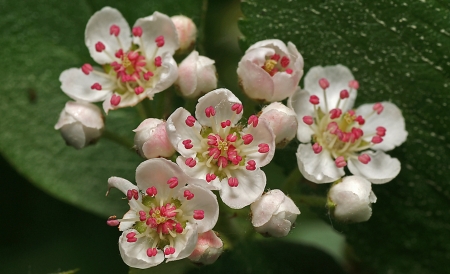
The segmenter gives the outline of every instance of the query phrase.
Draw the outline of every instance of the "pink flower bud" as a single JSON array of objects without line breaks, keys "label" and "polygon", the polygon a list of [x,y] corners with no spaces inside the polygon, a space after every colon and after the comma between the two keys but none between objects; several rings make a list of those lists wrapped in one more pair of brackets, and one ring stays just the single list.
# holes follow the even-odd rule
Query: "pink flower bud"
[{"label": "pink flower bud", "polygon": [[193,252],[188,258],[192,261],[199,264],[208,265],[214,263],[219,257],[222,253],[223,249],[223,243],[221,239],[217,235],[214,231],[210,230],[199,234],[196,246]]},{"label": "pink flower bud", "polygon": [[179,43],[179,48],[177,51],[178,54],[183,54],[189,52],[194,46],[196,41],[197,29],[195,23],[191,19],[187,17],[182,15],[172,16],[171,19],[175,26],[177,31]]},{"label": "pink flower bud", "polygon": [[165,122],[158,119],[150,118],[143,121],[134,131],[136,133],[134,140],[135,148],[139,154],[144,158],[148,159],[160,157],[169,157],[175,153],[175,150],[169,140],[166,131]]},{"label": "pink flower bud", "polygon": [[259,118],[268,122],[269,126],[272,130],[275,135],[275,141],[277,148],[281,148],[288,144],[295,136],[297,132],[298,124],[297,118],[295,112],[289,108],[282,104],[278,102],[274,102],[269,105],[263,109],[261,114]]}]

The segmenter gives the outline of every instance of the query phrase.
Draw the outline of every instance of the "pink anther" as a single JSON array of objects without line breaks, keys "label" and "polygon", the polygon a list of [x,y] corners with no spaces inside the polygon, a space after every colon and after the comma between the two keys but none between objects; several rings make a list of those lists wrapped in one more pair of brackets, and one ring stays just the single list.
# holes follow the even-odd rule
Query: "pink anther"
[{"label": "pink anther", "polygon": [[195,167],[196,163],[195,158],[194,160],[191,156],[190,158],[187,158],[185,162],[186,165],[192,168]]},{"label": "pink anther", "polygon": [[280,59],[280,55],[279,54],[275,54],[271,56],[270,59],[278,62]]},{"label": "pink anther", "polygon": [[214,107],[212,106],[210,106],[206,108],[205,110],[205,114],[209,119],[211,116],[215,116],[216,112]]},{"label": "pink anther", "polygon": [[380,114],[383,110],[384,108],[382,104],[380,103],[375,103],[373,107],[373,110],[377,112],[377,114]]},{"label": "pink anther", "polygon": [[255,115],[251,115],[248,120],[248,125],[253,125],[251,126],[255,127],[257,126],[259,121],[257,116]]},{"label": "pink anther", "polygon": [[289,68],[288,68],[284,71],[288,74],[292,74],[293,72],[293,70]]},{"label": "pink anther", "polygon": [[243,105],[239,103],[234,103],[231,108],[232,111],[235,111],[236,114],[240,114],[241,113],[243,109]]},{"label": "pink anther", "polygon": [[127,199],[130,200],[134,198],[136,200],[138,200],[139,196],[138,191],[135,189],[131,189],[127,191]]},{"label": "pink anther", "polygon": [[186,149],[191,149],[193,146],[191,142],[193,141],[189,139],[185,139],[187,140],[182,141],[182,143]]},{"label": "pink anther", "polygon": [[218,156],[217,162],[217,166],[222,168],[226,168],[228,164],[228,159],[226,157],[222,156],[220,156],[219,158]]},{"label": "pink anther", "polygon": [[319,83],[319,86],[323,89],[327,89],[329,87],[329,83],[327,79],[323,78],[321,78],[318,83]]},{"label": "pink anther", "polygon": [[362,129],[353,127],[351,130],[351,131],[355,136],[356,139],[358,139],[364,135],[364,133]]},{"label": "pink anther", "polygon": [[194,210],[193,213],[194,213],[193,215],[194,219],[199,220],[205,219],[204,218],[204,211],[202,210]]},{"label": "pink anther", "polygon": [[227,141],[231,142],[235,142],[237,140],[237,136],[234,134],[229,134],[227,137]]},{"label": "pink anther", "polygon": [[190,127],[193,127],[196,121],[196,119],[192,116],[188,116],[185,121],[186,125]]},{"label": "pink anther", "polygon": [[129,232],[128,234],[127,232],[126,238],[133,238],[137,235],[136,234],[135,232]]},{"label": "pink anther", "polygon": [[144,79],[148,81],[153,75],[154,77],[154,75],[151,71],[147,71],[149,72],[144,73],[143,78],[144,76]]},{"label": "pink anther", "polygon": [[383,140],[383,138],[377,135],[375,136],[373,136],[371,142],[375,144],[378,144],[382,142]]},{"label": "pink anther", "polygon": [[377,127],[376,130],[376,134],[381,137],[384,137],[386,133],[386,128],[381,126],[379,127]]},{"label": "pink anther", "polygon": [[146,216],[146,212],[141,210],[140,212],[139,210],[139,217],[140,221],[145,221],[147,219]]},{"label": "pink anther", "polygon": [[330,110],[330,117],[331,119],[335,119],[340,117],[342,113],[342,110],[338,108]]},{"label": "pink anther", "polygon": [[212,148],[208,148],[209,154],[209,156],[213,157],[214,159],[218,159],[219,155],[220,157],[221,151],[216,147],[210,147]]},{"label": "pink anther", "polygon": [[136,51],[131,51],[127,54],[127,58],[132,61],[136,60],[139,56],[139,53]]},{"label": "pink anther", "polygon": [[314,122],[314,121],[313,117],[309,116],[304,116],[302,119],[304,123],[308,125],[312,125]]},{"label": "pink anther", "polygon": [[229,120],[225,120],[227,121],[221,122],[221,127],[224,128],[231,125],[231,121]]},{"label": "pink anther", "polygon": [[133,35],[137,37],[141,37],[143,32],[141,27],[139,26],[135,27],[133,27],[132,32]]},{"label": "pink anther", "polygon": [[138,95],[144,92],[144,88],[141,86],[139,86],[134,89],[136,95]]},{"label": "pink anther", "polygon": [[366,164],[370,162],[371,158],[368,154],[362,154],[358,156],[358,159],[361,163]]},{"label": "pink anther", "polygon": [[183,228],[181,224],[180,223],[176,223],[175,228],[176,233],[182,233],[184,229]]},{"label": "pink anther", "polygon": [[105,46],[102,42],[98,42],[95,44],[95,48],[97,52],[103,52],[101,51],[105,50]]},{"label": "pink anther", "polygon": [[155,248],[148,248],[146,252],[147,256],[149,257],[153,257],[157,255],[157,249]]},{"label": "pink anther", "polygon": [[121,223],[120,222],[114,218],[115,219],[108,219],[106,223],[107,223],[108,226],[113,226],[111,227],[117,226]]},{"label": "pink anther", "polygon": [[110,104],[113,106],[118,106],[121,100],[121,96],[113,94],[110,100]]},{"label": "pink anther", "polygon": [[357,121],[359,125],[364,125],[365,121],[365,119],[360,115],[356,117],[355,119],[356,123]]},{"label": "pink anther", "polygon": [[115,36],[117,37],[119,35],[120,31],[120,27],[114,24],[110,27],[110,34]]},{"label": "pink anther", "polygon": [[238,179],[234,177],[230,177],[229,179],[228,177],[228,185],[231,187],[237,187],[239,184]]},{"label": "pink anther", "polygon": [[91,89],[100,90],[102,90],[102,86],[98,83],[94,83],[91,87]]},{"label": "pink anther", "polygon": [[154,65],[157,67],[161,67],[162,63],[162,58],[160,56],[156,56],[158,57],[155,57],[154,61]]},{"label": "pink anther", "polygon": [[280,63],[283,68],[285,68],[289,65],[290,61],[291,60],[287,57],[285,56],[284,55],[281,59]]},{"label": "pink anther", "polygon": [[[167,182],[167,183],[171,189],[175,188],[178,184],[178,179],[177,177],[174,177],[170,178]],[[190,159],[192,159],[191,157]]]},{"label": "pink anther", "polygon": [[247,163],[246,169],[249,170],[253,171],[254,170],[256,169],[256,162],[253,160],[249,160]]},{"label": "pink anther", "polygon": [[355,80],[350,80],[348,84],[350,88],[355,89],[359,89],[359,82]]},{"label": "pink anther", "polygon": [[208,139],[207,143],[208,145],[217,146],[218,144],[218,142],[219,138],[215,135],[208,135],[207,139]]},{"label": "pink anther", "polygon": [[157,190],[155,186],[151,186],[153,187],[147,188],[146,193],[147,195],[152,196],[152,197],[157,195]]},{"label": "pink anther", "polygon": [[173,247],[169,247],[164,250],[164,254],[167,256],[175,253],[175,248]]},{"label": "pink anther", "polygon": [[318,96],[315,95],[311,95],[309,101],[310,103],[314,105],[318,105],[320,102],[320,98],[319,100]]},{"label": "pink anther", "polygon": [[[124,54],[123,49],[120,49],[116,51],[115,56],[118,58],[122,58]],[[119,63],[116,62],[112,62],[117,64]],[[113,64],[110,65],[114,66]]]},{"label": "pink anther", "polygon": [[265,143],[260,143],[262,144],[258,144],[259,150],[258,148],[258,152],[262,153],[266,153],[270,151],[269,145]]},{"label": "pink anther", "polygon": [[312,148],[315,154],[319,154],[322,150],[322,145],[321,147],[318,143],[314,143],[312,146]]},{"label": "pink anther", "polygon": [[247,135],[243,135],[242,138],[245,145],[246,145],[250,144],[253,140],[253,138],[252,134],[245,134]]},{"label": "pink anther", "polygon": [[341,91],[340,94],[340,98],[343,99],[349,98],[349,92],[345,89]]},{"label": "pink anther", "polygon": [[206,180],[208,183],[216,179],[216,175],[211,173],[212,174],[206,174]]},{"label": "pink anther", "polygon": [[337,123],[333,121],[334,122],[330,122],[327,126],[327,130],[332,134],[336,134],[337,130],[339,130],[338,124]]},{"label": "pink anther", "polygon": [[336,166],[339,168],[345,167],[347,164],[343,156],[340,156],[336,158],[335,161]]},{"label": "pink anther", "polygon": [[88,63],[84,64],[81,68],[82,72],[87,75],[89,75],[91,71],[92,72],[93,71],[93,67],[89,64]]},{"label": "pink anther", "polygon": [[159,36],[155,38],[155,42],[157,46],[157,47],[161,47],[164,46],[165,42],[164,36],[160,35],[162,36]]},{"label": "pink anther", "polygon": [[184,193],[184,197],[188,200],[192,200],[190,199],[194,198],[194,194],[190,191],[189,190],[185,190]]},{"label": "pink anther", "polygon": [[137,238],[135,237],[131,237],[133,238],[127,238],[127,242],[136,242],[137,240]]}]

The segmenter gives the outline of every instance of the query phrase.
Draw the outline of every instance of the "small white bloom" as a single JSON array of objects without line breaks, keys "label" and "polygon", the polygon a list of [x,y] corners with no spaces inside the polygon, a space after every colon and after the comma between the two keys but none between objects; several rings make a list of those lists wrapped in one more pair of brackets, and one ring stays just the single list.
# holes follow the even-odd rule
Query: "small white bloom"
[{"label": "small white bloom", "polygon": [[403,143],[406,139],[405,122],[400,110],[393,104],[389,102],[362,105],[355,110],[352,109],[359,86],[348,68],[341,65],[324,67],[313,67],[305,77],[305,90],[298,90],[288,101],[288,105],[296,112],[299,122],[297,137],[300,142],[309,144],[300,144],[297,153],[297,158],[300,171],[306,179],[316,183],[329,183],[337,180],[344,175],[343,167],[348,165],[349,170],[355,175],[363,177],[376,184],[382,184],[390,181],[397,176],[400,171],[400,161],[384,153]]},{"label": "small white bloom", "polygon": [[105,113],[112,109],[135,105],[148,96],[151,100],[155,94],[164,90],[171,86],[177,78],[177,65],[172,56],[178,47],[178,39],[175,27],[168,16],[157,12],[150,16],[137,20],[132,30],[118,10],[109,7],[105,7],[90,18],[87,24],[85,34],[85,41],[92,58],[103,68],[97,68],[85,63],[81,68],[73,68],[66,70],[60,75],[61,89],[70,97],[76,100],[91,102],[97,102],[104,101],[103,106]]},{"label": "small white bloom", "polygon": [[178,70],[178,78],[175,83],[183,96],[189,98],[195,98],[199,96],[212,90],[217,88],[217,80],[216,69],[214,65],[215,61],[207,57],[198,55],[200,54],[196,51],[192,51],[180,64]]},{"label": "small white bloom", "polygon": [[270,162],[273,157],[275,149],[274,136],[266,121],[260,120],[254,114],[248,118],[248,126],[245,127],[238,123],[243,113],[243,106],[237,97],[227,89],[218,89],[210,92],[199,99],[196,107],[195,118],[184,108],[179,108],[167,119],[167,130],[169,138],[175,148],[181,155],[177,159],[177,163],[189,176],[206,180],[211,188],[220,189],[220,195],[225,204],[233,208],[243,208],[256,200],[263,193],[266,183],[266,175],[260,168]]},{"label": "small white bloom", "polygon": [[205,265],[213,264],[219,257],[222,253],[223,249],[223,243],[221,239],[217,235],[214,231],[210,230],[210,231],[205,232],[198,235],[197,244],[192,254],[188,258],[193,262]]},{"label": "small white bloom", "polygon": [[196,246],[198,233],[202,233],[212,229],[217,222],[219,210],[216,196],[210,191],[199,186],[199,180],[188,177],[175,163],[161,158],[148,160],[140,164],[136,170],[136,177],[137,187],[127,180],[117,177],[111,177],[108,181],[109,188],[115,187],[124,193],[129,201],[130,209],[122,219],[117,219],[113,216],[108,219],[107,224],[113,226],[119,225],[119,230],[124,232],[119,239],[119,250],[124,262],[131,267],[143,269],[158,265],[166,258],[167,262],[186,258],[192,253]]},{"label": "small white bloom", "polygon": [[61,131],[60,132],[67,144],[76,148],[79,149],[96,142],[100,137],[104,128],[104,118],[100,109],[96,106],[90,103],[70,101],[66,103],[65,107],[61,113],[58,121],[54,128]]},{"label": "small white bloom", "polygon": [[270,102],[280,101],[292,95],[296,89],[303,74],[304,61],[294,44],[288,42],[287,47],[282,41],[275,39],[270,39],[257,42],[248,49],[238,65],[237,73],[243,90],[250,98]]},{"label": "small white bloom", "polygon": [[297,116],[293,110],[278,102],[274,102],[263,108],[262,112],[259,118],[267,121],[270,127],[273,131],[276,137],[275,142],[278,148],[282,148],[290,142],[295,136],[297,132],[298,125]]},{"label": "small white bloom", "polygon": [[179,50],[178,48],[177,53],[181,54],[186,53],[191,50],[194,46],[196,41],[197,29],[195,24],[190,18],[183,15],[179,15],[175,16],[170,17],[176,28],[178,34],[179,44]]},{"label": "small white bloom", "polygon": [[152,118],[148,118],[141,123],[135,130],[132,130],[136,133],[134,140],[135,147],[139,154],[144,158],[148,159],[160,157],[168,157],[172,156],[175,152],[175,150],[168,138],[166,130],[166,124],[163,120]]},{"label": "small white bloom", "polygon": [[288,234],[296,219],[300,212],[298,208],[294,203],[291,198],[287,197],[282,191],[276,189],[268,192],[263,195],[251,205],[252,217],[252,223],[256,231],[264,235],[267,235],[275,237],[282,237]]},{"label": "small white bloom", "polygon": [[349,176],[343,178],[341,182],[334,184],[329,191],[328,196],[328,205],[334,218],[340,221],[347,222],[362,222],[366,221],[371,217],[372,211],[371,204],[376,202],[376,197],[371,188],[371,183],[362,177],[356,176]]}]

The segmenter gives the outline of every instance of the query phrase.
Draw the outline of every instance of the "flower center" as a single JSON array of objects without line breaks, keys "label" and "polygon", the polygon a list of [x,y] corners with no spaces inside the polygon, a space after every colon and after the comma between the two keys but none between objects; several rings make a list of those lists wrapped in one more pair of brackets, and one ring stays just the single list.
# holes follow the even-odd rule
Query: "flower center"
[{"label": "flower center", "polygon": [[267,59],[262,67],[270,76],[274,76],[276,72],[285,72],[289,74],[292,74],[293,70],[292,69],[288,67],[290,63],[290,59],[286,56],[281,57],[278,53],[268,57],[268,59]]}]

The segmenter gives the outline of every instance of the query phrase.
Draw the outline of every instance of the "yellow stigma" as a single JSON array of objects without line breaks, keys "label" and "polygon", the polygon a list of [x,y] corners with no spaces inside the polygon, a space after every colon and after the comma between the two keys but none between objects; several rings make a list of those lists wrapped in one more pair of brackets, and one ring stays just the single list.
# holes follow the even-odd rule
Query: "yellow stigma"
[{"label": "yellow stigma", "polygon": [[356,116],[354,115],[350,115],[349,113],[345,113],[344,116],[344,120],[345,120],[347,124],[352,124],[353,122],[356,118]]},{"label": "yellow stigma", "polygon": [[166,220],[166,218],[160,215],[160,210],[156,210],[151,216],[156,220],[157,224],[160,224],[165,222]]},{"label": "yellow stigma", "polygon": [[228,149],[227,142],[225,141],[220,141],[219,139],[218,144],[218,149],[222,151],[223,149],[223,151],[227,151]]},{"label": "yellow stigma", "polygon": [[270,59],[265,61],[263,69],[267,72],[270,73],[274,68],[277,63],[277,61]]}]

